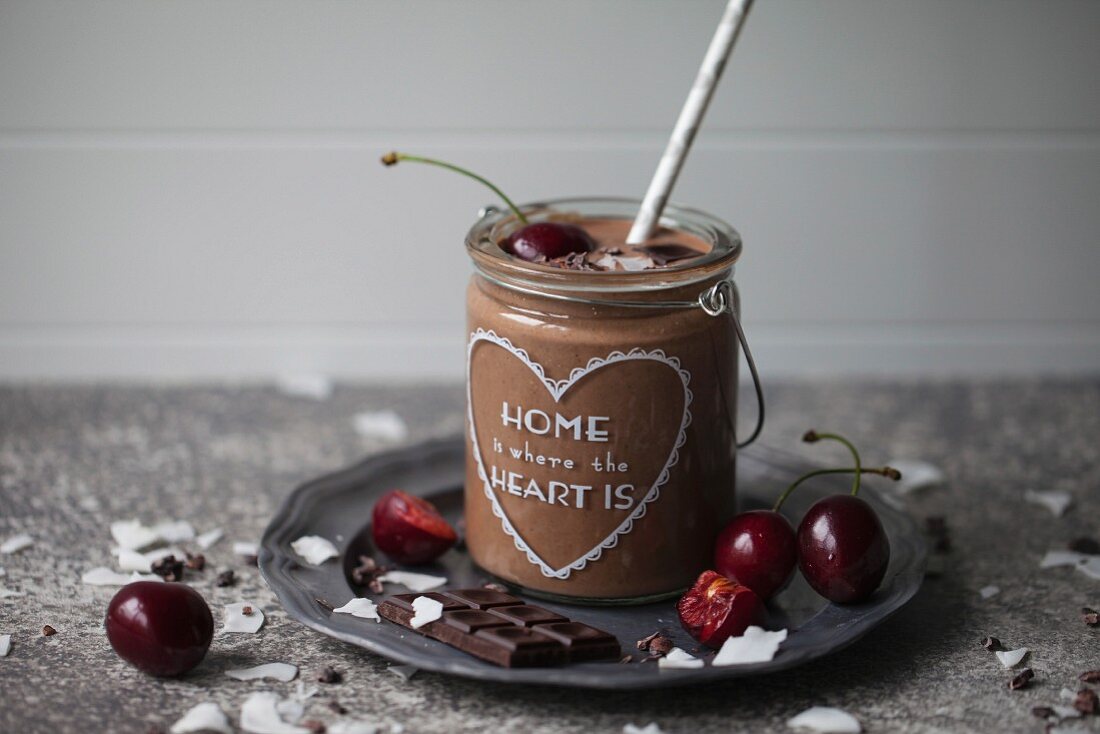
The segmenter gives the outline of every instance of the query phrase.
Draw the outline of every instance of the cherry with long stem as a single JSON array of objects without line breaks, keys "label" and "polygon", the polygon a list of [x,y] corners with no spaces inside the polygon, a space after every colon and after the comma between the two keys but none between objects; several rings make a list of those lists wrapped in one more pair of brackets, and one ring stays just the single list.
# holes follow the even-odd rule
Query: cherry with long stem
[{"label": "cherry with long stem", "polygon": [[481,183],[490,189],[501,198],[521,223],[525,225],[529,223],[528,219],[516,205],[502,190],[485,178],[469,170],[442,160],[421,156],[411,155],[392,151],[382,156],[381,161],[383,165],[388,166],[396,165],[400,161],[416,162],[436,166],[459,173]]},{"label": "cherry with long stem", "polygon": [[862,472],[860,455],[854,444],[843,436],[833,433],[820,433],[811,429],[804,434],[802,440],[807,443],[815,443],[820,440],[830,440],[838,442],[845,446],[851,454],[855,465],[855,471],[851,496],[857,496],[861,483]]},{"label": "cherry with long stem", "polygon": [[[836,474],[854,473],[857,477],[861,474],[874,474],[883,476],[896,481],[901,478],[901,473],[893,467],[885,466],[883,467],[863,467],[857,468],[853,467],[843,468],[820,469],[809,472],[799,477],[787,487],[779,497],[773,507],[773,511],[778,512],[784,502],[795,489],[807,480],[818,476]],[[851,493],[854,496],[858,490],[857,486]]]}]

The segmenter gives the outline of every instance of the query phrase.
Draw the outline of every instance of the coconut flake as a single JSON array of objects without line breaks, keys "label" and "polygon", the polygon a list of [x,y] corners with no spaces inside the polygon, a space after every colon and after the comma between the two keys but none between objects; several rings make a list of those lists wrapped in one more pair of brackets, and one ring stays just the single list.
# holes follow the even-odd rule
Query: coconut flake
[{"label": "coconut flake", "polygon": [[276,710],[285,721],[292,724],[297,724],[304,717],[305,708],[303,703],[297,700],[285,699],[278,702],[276,706]]},{"label": "coconut flake", "polygon": [[178,559],[182,559],[186,556],[183,551],[177,548],[166,547],[145,553],[123,548],[118,549],[118,563],[121,571],[149,573],[154,563],[169,556],[174,556]]},{"label": "coconut flake", "polygon": [[1025,658],[1028,653],[1028,648],[1020,648],[1014,650],[994,652],[1004,668],[1011,668],[1020,663]]},{"label": "coconut flake", "polygon": [[11,554],[21,551],[31,546],[34,542],[32,537],[27,534],[21,534],[10,537],[0,545],[0,553]]},{"label": "coconut flake", "polygon": [[96,567],[85,572],[80,579],[83,584],[97,586],[123,586],[137,580],[164,581],[161,577],[151,574],[144,574],[134,573],[130,575],[119,573],[105,567]]},{"label": "coconut flake", "polygon": [[397,442],[405,440],[408,434],[408,429],[404,420],[392,410],[370,411],[358,413],[353,416],[353,428],[363,438]]},{"label": "coconut flake", "polygon": [[212,702],[205,702],[192,707],[185,715],[172,725],[170,729],[171,734],[190,734],[196,732],[214,731],[223,734],[233,734],[226,716],[218,705]]},{"label": "coconut flake", "polygon": [[285,395],[309,398],[320,401],[328,399],[333,391],[333,382],[329,377],[318,373],[302,373],[300,374],[286,374],[278,376],[276,380],[277,389]]},{"label": "coconut flake", "polygon": [[1025,501],[1045,507],[1056,517],[1061,517],[1072,503],[1073,498],[1068,492],[1055,490],[1049,491],[1041,491],[1027,490],[1024,494]]},{"label": "coconut flake", "polygon": [[662,670],[669,669],[693,669],[702,668],[705,664],[703,660],[695,657],[678,647],[674,647],[664,656],[657,660],[658,668]]},{"label": "coconut flake", "polygon": [[[1076,708],[1071,706],[1057,705],[1053,705],[1051,708],[1056,716],[1060,719],[1071,718],[1078,718],[1082,716],[1082,712]],[[1076,698],[1076,694],[1074,694],[1074,698]]]},{"label": "coconut flake", "polygon": [[205,550],[210,548],[222,538],[223,532],[221,528],[216,528],[201,534],[196,537],[196,542],[201,549]]},{"label": "coconut flake", "polygon": [[232,550],[235,555],[246,556],[258,556],[258,547],[256,543],[250,542],[242,542],[238,541],[233,543]]},{"label": "coconut flake", "polygon": [[359,618],[372,619],[380,623],[381,619],[377,612],[377,607],[375,603],[369,599],[365,598],[353,598],[347,602],[344,606],[334,609],[334,613],[349,614]]},{"label": "coconut flake", "polygon": [[795,729],[806,729],[824,734],[859,734],[862,730],[860,723],[856,718],[847,712],[839,708],[814,706],[787,720],[787,727]]},{"label": "coconut flake", "polygon": [[979,593],[982,599],[985,600],[989,599],[999,594],[1001,590],[997,585],[989,585],[980,589]]},{"label": "coconut flake", "polygon": [[896,459],[888,462],[889,466],[897,469],[901,474],[901,480],[888,483],[888,487],[896,494],[905,495],[921,490],[941,485],[945,482],[945,477],[942,471],[936,466],[925,461],[902,459]]},{"label": "coconut flake", "polygon": [[625,724],[622,730],[623,734],[663,734],[663,731],[661,730],[656,722],[650,722],[644,726],[640,727],[631,723]]},{"label": "coconut flake", "polygon": [[229,677],[243,681],[255,680],[268,678],[283,682],[288,682],[294,679],[298,673],[298,667],[288,663],[275,662],[255,666],[250,668],[225,670],[225,674]]},{"label": "coconut flake", "polygon": [[329,559],[338,557],[339,553],[333,543],[323,537],[315,535],[307,535],[299,538],[290,544],[294,552],[304,559],[311,565],[317,566]]},{"label": "coconut flake", "polygon": [[1062,687],[1059,694],[1060,698],[1064,700],[1075,700],[1077,695],[1076,691],[1066,687]]},{"label": "coconut flake", "polygon": [[407,681],[413,677],[419,670],[416,666],[410,665],[391,665],[386,669],[390,672]]},{"label": "coconut flake", "polygon": [[447,578],[403,571],[390,571],[379,576],[377,580],[403,585],[411,591],[418,593],[428,591],[447,584]]},{"label": "coconut flake", "polygon": [[[254,634],[259,631],[265,620],[264,614],[254,602],[240,602],[225,605],[224,612],[224,621],[221,633],[245,633]],[[245,607],[251,607],[251,613],[246,615],[243,611]]]},{"label": "coconut flake", "polygon": [[194,540],[196,534],[192,525],[186,521],[176,520],[178,521],[163,521],[153,526],[153,530],[157,533],[160,539],[168,543],[183,542]]},{"label": "coconut flake", "polygon": [[1077,566],[1089,560],[1087,555],[1071,551],[1060,551],[1056,550],[1047,552],[1040,562],[1040,568],[1044,569],[1061,566]]},{"label": "coconut flake", "polygon": [[381,730],[381,726],[364,720],[346,720],[342,719],[331,724],[326,725],[326,730],[327,734],[378,734]]},{"label": "coconut flake", "polygon": [[159,540],[159,536],[155,530],[144,526],[136,519],[122,521],[118,521],[110,523],[110,533],[120,548],[132,550],[139,550],[150,545]]},{"label": "coconut flake", "polygon": [[775,656],[781,643],[787,639],[788,633],[787,629],[771,632],[756,626],[749,626],[741,637],[731,637],[726,640],[712,662],[715,667],[766,662],[771,661]]},{"label": "coconut flake", "polygon": [[412,602],[412,606],[414,610],[414,614],[409,623],[412,629],[418,629],[425,625],[438,620],[442,617],[443,604],[436,600],[423,596],[418,596]]},{"label": "coconut flake", "polygon": [[283,702],[277,694],[270,692],[254,692],[247,698],[241,708],[240,725],[243,730],[255,734],[310,734],[310,730],[284,721],[279,710],[279,705]]},{"label": "coconut flake", "polygon": [[21,597],[25,596],[25,593],[20,591],[10,589],[0,586],[0,599]]},{"label": "coconut flake", "polygon": [[1096,580],[1100,580],[1100,556],[1091,556],[1076,566],[1077,570],[1089,577]]},{"label": "coconut flake", "polygon": [[319,693],[319,688],[315,686],[306,689],[303,680],[299,679],[296,685],[296,691],[294,695],[294,699],[302,703]]},{"label": "coconut flake", "polygon": [[9,654],[12,647],[11,642],[11,634],[5,634],[0,636],[0,657],[5,657]]}]

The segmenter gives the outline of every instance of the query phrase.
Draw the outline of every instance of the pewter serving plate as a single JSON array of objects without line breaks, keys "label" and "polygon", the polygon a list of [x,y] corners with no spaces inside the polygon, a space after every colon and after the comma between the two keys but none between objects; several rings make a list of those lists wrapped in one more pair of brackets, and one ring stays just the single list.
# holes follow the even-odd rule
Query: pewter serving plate
[{"label": "pewter serving plate", "polygon": [[[642,663],[634,642],[660,629],[678,646],[701,657],[710,655],[680,628],[674,600],[634,607],[582,607],[532,599],[536,604],[617,635],[625,654],[636,653],[634,663],[584,663],[552,668],[508,669],[497,667],[395,624],[332,613],[321,600],[338,607],[356,595],[382,599],[351,583],[350,574],[359,554],[377,555],[371,547],[369,521],[374,500],[395,487],[431,500],[452,523],[461,518],[465,444],[460,438],[422,444],[372,456],[357,465],[303,484],[290,495],[265,530],[259,557],[260,570],[290,615],[317,631],[417,668],[482,680],[604,689],[640,689],[708,681],[774,672],[820,658],[853,643],[904,605],[917,592],[923,577],[927,547],[913,521],[867,488],[860,492],[877,510],[890,540],[891,560],[884,582],[869,602],[837,607],[813,593],[797,573],[794,582],[769,605],[769,628],[787,627],[791,632],[773,661],[749,665],[678,670],[660,670],[654,662]],[[782,488],[808,468],[798,458],[756,445],[738,454],[738,484],[741,509],[770,505]],[[463,551],[451,549],[437,563],[415,571],[448,577],[447,588],[478,587],[488,580]],[[334,541],[342,555],[317,567],[307,565],[291,550],[291,541],[312,533]],[[817,498],[849,488],[842,478],[823,477],[796,490],[783,509],[798,518]],[[408,592],[402,585],[386,584],[386,595]]]}]

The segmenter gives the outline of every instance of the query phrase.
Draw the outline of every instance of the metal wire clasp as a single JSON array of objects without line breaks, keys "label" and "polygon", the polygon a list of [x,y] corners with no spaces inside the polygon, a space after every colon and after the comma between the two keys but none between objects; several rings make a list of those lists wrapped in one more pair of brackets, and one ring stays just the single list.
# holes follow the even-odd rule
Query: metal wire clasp
[{"label": "metal wire clasp", "polygon": [[698,298],[698,304],[708,316],[718,316],[728,311],[732,314],[732,283],[728,280],[722,280],[700,294]]}]

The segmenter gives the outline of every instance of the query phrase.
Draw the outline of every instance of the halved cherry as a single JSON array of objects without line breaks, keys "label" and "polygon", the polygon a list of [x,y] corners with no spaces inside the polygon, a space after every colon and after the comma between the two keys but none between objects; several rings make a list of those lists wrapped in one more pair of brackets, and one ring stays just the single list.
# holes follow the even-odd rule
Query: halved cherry
[{"label": "halved cherry", "polygon": [[718,648],[730,637],[742,635],[749,625],[760,624],[763,614],[763,606],[758,596],[749,588],[729,580],[717,572],[709,570],[701,574],[693,586],[679,600],[677,607],[682,625],[696,639],[707,646]]},{"label": "halved cherry", "polygon": [[421,498],[410,495],[400,490],[392,490],[380,498],[374,506],[372,514],[372,536],[376,547],[398,562],[412,565],[429,563],[439,557],[458,540],[454,530],[431,503]]}]

